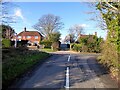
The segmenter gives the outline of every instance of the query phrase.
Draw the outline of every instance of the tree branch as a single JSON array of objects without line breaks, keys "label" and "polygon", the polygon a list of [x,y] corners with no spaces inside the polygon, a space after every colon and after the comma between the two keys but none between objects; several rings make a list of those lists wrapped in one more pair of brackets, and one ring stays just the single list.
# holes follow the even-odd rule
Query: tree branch
[{"label": "tree branch", "polygon": [[110,4],[105,0],[102,1],[106,2],[106,4],[110,6],[112,8],[118,12],[118,9]]}]

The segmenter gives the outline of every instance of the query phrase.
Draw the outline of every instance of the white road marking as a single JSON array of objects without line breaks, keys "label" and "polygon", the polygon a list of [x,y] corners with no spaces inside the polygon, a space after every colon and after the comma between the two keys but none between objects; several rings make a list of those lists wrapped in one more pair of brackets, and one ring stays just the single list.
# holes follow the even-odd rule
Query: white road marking
[{"label": "white road marking", "polygon": [[69,54],[68,61],[69,63],[70,60],[70,56]]},{"label": "white road marking", "polygon": [[69,67],[67,67],[66,72],[66,84],[65,88],[69,88]]},{"label": "white road marking", "polygon": [[[69,67],[67,67],[66,72],[66,83],[65,88],[67,88],[69,90]],[[70,60],[70,56],[69,54],[68,61],[69,63]]]}]

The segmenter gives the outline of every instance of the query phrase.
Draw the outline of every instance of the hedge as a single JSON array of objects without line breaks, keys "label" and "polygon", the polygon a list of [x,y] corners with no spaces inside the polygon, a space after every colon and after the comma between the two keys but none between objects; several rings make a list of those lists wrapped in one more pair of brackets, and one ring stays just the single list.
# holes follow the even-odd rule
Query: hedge
[{"label": "hedge", "polygon": [[45,41],[41,41],[40,44],[45,45],[45,48],[51,48],[52,42],[48,40],[43,40]]},{"label": "hedge", "polygon": [[81,53],[82,48],[82,44],[73,44],[72,47],[72,49],[78,52],[79,50]]},{"label": "hedge", "polygon": [[7,48],[11,46],[11,42],[10,39],[2,39],[2,47],[5,48],[3,47]]}]

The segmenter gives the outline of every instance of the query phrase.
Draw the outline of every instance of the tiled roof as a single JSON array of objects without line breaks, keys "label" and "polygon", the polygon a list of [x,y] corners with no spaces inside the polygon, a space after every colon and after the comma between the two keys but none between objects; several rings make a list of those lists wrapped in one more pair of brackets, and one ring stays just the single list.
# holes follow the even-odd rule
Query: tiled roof
[{"label": "tiled roof", "polygon": [[18,36],[40,36],[38,35],[42,36],[39,32],[35,31],[23,31],[19,33]]},{"label": "tiled roof", "polygon": [[82,34],[78,37],[84,38],[88,37],[92,37],[96,35],[84,35]]}]

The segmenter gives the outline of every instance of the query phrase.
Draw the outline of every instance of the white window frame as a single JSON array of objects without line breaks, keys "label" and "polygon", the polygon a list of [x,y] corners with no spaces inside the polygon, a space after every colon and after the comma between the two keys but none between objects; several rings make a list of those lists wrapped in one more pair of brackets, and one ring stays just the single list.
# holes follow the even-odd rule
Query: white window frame
[{"label": "white window frame", "polygon": [[22,36],[18,36],[18,38],[22,38]]},{"label": "white window frame", "polygon": [[38,39],[38,36],[34,36],[35,39]]},{"label": "white window frame", "polygon": [[26,36],[27,39],[30,39],[32,37],[30,36]]}]

